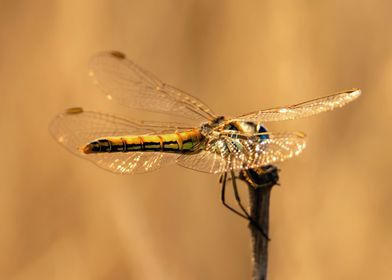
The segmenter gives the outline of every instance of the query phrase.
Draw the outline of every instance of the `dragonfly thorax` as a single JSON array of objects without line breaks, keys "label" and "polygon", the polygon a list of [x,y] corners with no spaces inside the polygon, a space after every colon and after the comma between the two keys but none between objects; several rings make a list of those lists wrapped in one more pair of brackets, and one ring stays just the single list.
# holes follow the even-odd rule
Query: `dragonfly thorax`
[{"label": "dragonfly thorax", "polygon": [[213,127],[219,126],[221,124],[225,121],[225,117],[223,116],[219,116],[217,117],[210,122]]},{"label": "dragonfly thorax", "polygon": [[214,129],[215,131],[218,127],[223,125],[225,120],[225,117],[223,116],[219,116],[212,120],[212,121],[204,123],[201,126],[200,131],[203,136],[206,136],[211,134]]},{"label": "dragonfly thorax", "polygon": [[240,121],[231,121],[233,122],[229,122],[224,126],[223,130],[229,130],[238,131],[244,133],[248,133],[250,134],[267,132],[267,129],[260,123],[251,122],[247,121],[242,122]]}]

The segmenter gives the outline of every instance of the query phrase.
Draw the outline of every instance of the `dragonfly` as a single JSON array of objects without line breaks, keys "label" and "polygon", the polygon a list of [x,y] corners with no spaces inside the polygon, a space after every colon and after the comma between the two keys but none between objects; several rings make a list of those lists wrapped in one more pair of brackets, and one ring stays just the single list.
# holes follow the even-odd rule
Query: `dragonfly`
[{"label": "dragonfly", "polygon": [[283,131],[273,132],[266,129],[263,123],[296,119],[310,116],[344,106],[359,97],[362,92],[358,89],[352,89],[297,104],[260,110],[235,117],[228,117],[214,113],[205,103],[193,96],[162,81],[126,57],[123,53],[116,51],[105,51],[94,56],[90,61],[90,75],[101,88],[108,100],[113,100],[132,109],[138,109],[172,115],[178,118],[179,122],[137,121],[104,113],[89,111],[79,108],[71,108],[56,116],[50,124],[50,132],[59,143],[74,154],[90,161],[104,169],[117,174],[130,174],[150,172],[171,164],[177,164],[186,168],[214,174],[221,173],[226,180],[227,174],[231,174],[233,180],[236,171],[256,170],[288,159],[298,155],[305,149],[305,133],[297,131]]}]

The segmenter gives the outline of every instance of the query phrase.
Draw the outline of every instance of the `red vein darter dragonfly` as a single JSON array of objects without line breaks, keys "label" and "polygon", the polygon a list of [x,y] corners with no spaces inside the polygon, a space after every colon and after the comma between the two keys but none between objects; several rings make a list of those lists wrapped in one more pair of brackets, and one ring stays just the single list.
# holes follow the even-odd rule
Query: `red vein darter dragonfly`
[{"label": "red vein darter dragonfly", "polygon": [[108,99],[113,100],[131,108],[174,115],[178,117],[179,123],[151,121],[135,121],[120,117],[76,108],[69,109],[55,117],[50,126],[50,130],[55,139],[71,152],[94,163],[103,169],[120,174],[130,174],[148,172],[175,163],[187,168],[210,173],[224,173],[258,168],[291,158],[301,153],[305,147],[305,135],[301,132],[270,132],[264,127],[264,123],[302,118],[344,106],[357,98],[362,92],[357,88],[297,104],[262,110],[231,118],[216,114],[200,100],[174,87],[164,83],[119,52],[109,51],[100,53],[92,58],[90,64],[90,74],[100,86]]}]

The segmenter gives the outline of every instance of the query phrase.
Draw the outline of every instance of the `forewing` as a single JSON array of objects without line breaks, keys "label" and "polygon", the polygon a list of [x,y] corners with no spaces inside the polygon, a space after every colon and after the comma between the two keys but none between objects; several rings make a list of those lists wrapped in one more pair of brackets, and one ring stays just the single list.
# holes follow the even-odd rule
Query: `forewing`
[{"label": "forewing", "polygon": [[320,113],[332,110],[343,106],[358,98],[361,93],[360,89],[354,89],[350,90],[344,91],[332,95],[293,105],[278,107],[259,111],[248,114],[235,118],[235,121],[250,121],[258,123],[262,122],[279,121],[288,120],[306,117],[314,115]]},{"label": "forewing", "polygon": [[193,154],[188,154],[182,155],[177,159],[177,163],[187,168],[193,169],[204,172],[213,173],[225,172],[231,170],[238,170],[254,168],[283,161],[299,154],[305,147],[305,135],[300,132],[267,132],[252,135],[248,135],[239,133],[222,133],[220,137],[209,142],[201,152]]},{"label": "forewing", "polygon": [[101,113],[88,111],[84,111],[80,108],[72,108],[63,113],[58,115],[50,124],[50,131],[54,138],[63,146],[71,152],[79,156],[89,160],[101,167],[115,173],[127,174],[151,171],[174,162],[176,157],[170,154],[158,152],[144,153],[140,152],[124,153],[111,153],[85,154],[81,152],[80,148],[96,139],[111,136],[134,135],[159,134],[187,130],[191,129],[176,123],[142,122],[134,122],[118,117]]},{"label": "forewing", "polygon": [[132,108],[171,114],[179,115],[188,119],[200,121],[210,120],[216,117],[208,107],[196,98],[162,82],[150,73],[144,70],[132,61],[126,58],[124,54],[112,51],[113,52],[103,52],[98,54],[91,59],[90,66],[90,74],[102,88],[109,100],[116,100],[122,104]]}]

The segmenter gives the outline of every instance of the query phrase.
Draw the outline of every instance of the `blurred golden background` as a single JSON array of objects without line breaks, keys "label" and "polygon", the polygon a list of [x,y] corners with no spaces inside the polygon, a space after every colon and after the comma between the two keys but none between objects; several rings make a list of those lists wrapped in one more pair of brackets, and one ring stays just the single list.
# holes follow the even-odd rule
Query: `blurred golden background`
[{"label": "blurred golden background", "polygon": [[250,244],[247,223],[220,206],[218,176],[199,173],[174,166],[152,173],[133,176],[114,175],[74,156],[58,145],[48,133],[48,124],[53,117],[66,108],[77,106],[136,118],[141,115],[107,101],[87,76],[87,62],[98,51],[112,49],[122,51],[166,82],[191,93],[222,114],[235,115],[273,106],[299,102],[355,87],[361,88],[364,95],[347,107],[310,118],[267,125],[274,130],[301,130],[308,134],[308,147],[301,156],[281,164],[281,187],[273,190],[272,195],[269,279],[392,279],[392,188],[388,174],[391,168],[392,62],[392,1],[286,1],[168,1],[92,1],[39,0],[35,1],[1,1],[0,6],[0,74],[2,153],[0,173],[0,279],[103,279],[250,279]]}]

